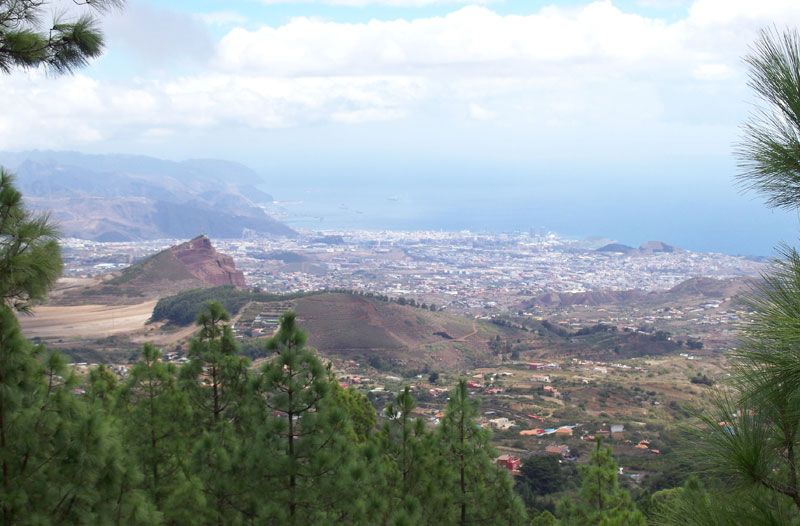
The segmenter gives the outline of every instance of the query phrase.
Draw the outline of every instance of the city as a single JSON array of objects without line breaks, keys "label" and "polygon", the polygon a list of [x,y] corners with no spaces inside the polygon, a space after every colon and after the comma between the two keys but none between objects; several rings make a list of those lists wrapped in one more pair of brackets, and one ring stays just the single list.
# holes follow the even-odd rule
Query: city
[{"label": "city", "polygon": [[[549,293],[573,293],[597,291],[664,291],[695,277],[731,278],[756,277],[768,267],[765,261],[751,258],[676,250],[670,252],[642,250],[626,253],[596,250],[608,243],[571,240],[551,233],[541,237],[529,233],[497,234],[462,232],[433,232],[349,231],[317,233],[311,232],[294,239],[264,238],[213,241],[220,251],[232,256],[245,275],[249,286],[276,293],[344,289],[410,299],[459,313],[483,316],[518,311],[521,301]],[[98,243],[84,240],[66,239],[63,243],[66,276],[92,276],[123,268],[139,259],[175,244],[177,239],[123,243]]]}]

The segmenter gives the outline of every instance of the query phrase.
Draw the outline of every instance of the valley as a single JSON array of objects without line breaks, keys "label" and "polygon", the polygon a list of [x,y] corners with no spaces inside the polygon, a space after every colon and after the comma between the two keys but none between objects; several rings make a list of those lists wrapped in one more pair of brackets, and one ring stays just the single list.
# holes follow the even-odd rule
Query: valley
[{"label": "valley", "polygon": [[[460,378],[468,378],[470,392],[481,401],[480,424],[493,430],[494,444],[511,457],[552,452],[571,459],[587,454],[596,436],[606,437],[624,468],[641,480],[660,471],[678,447],[669,428],[686,420],[701,403],[708,387],[726,376],[726,350],[736,346],[735,326],[749,315],[743,299],[765,262],[720,255],[644,250],[611,253],[553,237],[540,244],[522,235],[518,238],[479,236],[479,243],[448,237],[455,252],[444,253],[441,240],[423,242],[424,234],[375,245],[363,238],[308,233],[295,240],[208,240],[204,236],[158,251],[167,241],[140,244],[65,242],[68,267],[49,304],[38,307],[34,316],[20,318],[26,334],[85,363],[108,362],[124,375],[145,341],[161,346],[169,360],[184,361],[188,342],[196,330],[190,322],[207,299],[220,299],[233,314],[232,326],[243,351],[258,366],[269,356],[263,344],[273,333],[283,312],[293,310],[309,336],[309,344],[331,363],[341,385],[363,391],[379,410],[406,385],[418,400],[417,413],[435,427],[446,404],[446,394]],[[515,268],[485,274],[499,257]],[[140,255],[126,268],[123,250]],[[606,288],[609,282],[625,284],[621,289]],[[548,279],[534,277],[546,271]]]}]

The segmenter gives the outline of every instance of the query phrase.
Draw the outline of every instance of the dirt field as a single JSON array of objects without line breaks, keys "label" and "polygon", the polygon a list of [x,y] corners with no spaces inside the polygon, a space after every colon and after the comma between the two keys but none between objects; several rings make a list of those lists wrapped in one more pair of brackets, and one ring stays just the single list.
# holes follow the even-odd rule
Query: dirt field
[{"label": "dirt field", "polygon": [[140,344],[147,343],[151,343],[157,346],[166,346],[175,344],[182,340],[189,340],[198,329],[194,324],[181,329],[163,332],[157,324],[146,332],[133,334],[130,341]]},{"label": "dirt field", "polygon": [[33,316],[20,315],[20,321],[24,334],[30,338],[37,337],[45,339],[101,338],[124,333],[128,333],[142,329],[152,313],[157,300],[152,300],[134,305],[109,306],[105,305],[57,306],[41,306],[36,308]]}]

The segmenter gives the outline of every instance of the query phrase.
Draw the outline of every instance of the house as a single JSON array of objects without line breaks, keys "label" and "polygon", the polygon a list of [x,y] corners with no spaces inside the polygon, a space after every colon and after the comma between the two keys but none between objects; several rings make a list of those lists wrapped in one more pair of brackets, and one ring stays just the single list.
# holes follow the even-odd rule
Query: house
[{"label": "house", "polygon": [[505,417],[502,417],[488,420],[492,427],[499,430],[507,430],[517,424],[515,422]]},{"label": "house", "polygon": [[473,389],[478,389],[482,388],[482,385],[480,383],[473,381],[468,381],[466,385],[467,385],[468,388]]},{"label": "house", "polygon": [[557,436],[565,437],[572,436],[573,432],[572,428],[568,426],[563,426],[561,427],[556,429],[555,434]]},{"label": "house", "polygon": [[503,393],[503,389],[498,387],[493,387],[486,389],[486,393],[491,395]]},{"label": "house", "polygon": [[521,459],[507,454],[499,456],[496,460],[497,465],[504,467],[512,472],[518,471],[521,466]]},{"label": "house", "polygon": [[570,453],[570,448],[566,445],[562,444],[560,445],[550,445],[546,446],[545,450],[547,454],[558,455],[564,458],[569,457]]},{"label": "house", "polygon": [[523,430],[519,432],[519,435],[524,436],[540,436],[544,434],[544,429],[539,428],[535,428],[533,429],[529,429]]},{"label": "house", "polygon": [[557,388],[556,388],[551,385],[546,385],[542,388],[544,392],[549,394],[553,397],[556,398],[560,398],[560,393]]},{"label": "house", "polygon": [[551,379],[549,375],[534,375],[532,376],[531,377],[531,381],[541,383],[550,383]]},{"label": "house", "polygon": [[620,440],[624,439],[624,425],[611,425],[610,428],[611,437],[616,440]]}]

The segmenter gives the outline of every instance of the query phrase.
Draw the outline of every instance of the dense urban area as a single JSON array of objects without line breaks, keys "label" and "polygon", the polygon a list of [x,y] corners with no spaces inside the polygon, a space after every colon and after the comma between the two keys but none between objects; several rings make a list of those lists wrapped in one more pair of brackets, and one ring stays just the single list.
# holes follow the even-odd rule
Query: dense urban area
[{"label": "dense urban area", "polygon": [[[354,231],[307,234],[294,239],[259,238],[235,240],[214,240],[215,246],[222,252],[234,257],[237,267],[244,272],[250,286],[277,293],[345,289],[407,298],[468,314],[501,313],[517,305],[521,296],[534,296],[548,292],[567,293],[608,290],[666,290],[692,277],[714,277],[718,279],[758,275],[765,267],[764,259],[684,251],[655,241],[636,249],[601,241],[588,242],[568,239],[555,234],[537,235],[529,233],[495,234],[464,232],[431,232]],[[123,268],[139,259],[180,242],[176,239],[122,243],[103,243],[67,238],[63,243],[66,276],[92,276]]]}]

